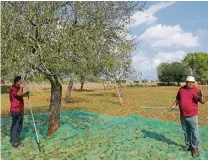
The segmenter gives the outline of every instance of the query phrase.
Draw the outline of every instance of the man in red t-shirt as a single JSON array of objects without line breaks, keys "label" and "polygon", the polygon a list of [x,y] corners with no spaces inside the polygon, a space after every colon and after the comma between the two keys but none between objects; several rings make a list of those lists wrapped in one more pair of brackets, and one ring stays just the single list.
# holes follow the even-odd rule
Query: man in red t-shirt
[{"label": "man in red t-shirt", "polygon": [[20,141],[20,135],[22,128],[24,113],[24,102],[23,97],[25,96],[29,96],[29,92],[27,92],[23,94],[23,81],[22,81],[20,76],[16,76],[14,79],[14,83],[9,92],[9,96],[11,104],[10,111],[12,119],[12,121],[10,133],[10,141],[13,147],[21,147],[23,146]]},{"label": "man in red t-shirt", "polygon": [[199,156],[199,151],[198,149],[199,145],[199,141],[198,122],[198,102],[204,104],[206,101],[202,94],[201,90],[199,88],[195,87],[195,78],[192,76],[188,76],[186,79],[186,85],[180,88],[176,97],[176,101],[174,103],[171,108],[174,109],[179,103],[180,115],[180,119],[182,127],[182,129],[184,132],[186,147],[182,148],[181,151],[192,151],[192,157],[194,157],[194,158]]}]

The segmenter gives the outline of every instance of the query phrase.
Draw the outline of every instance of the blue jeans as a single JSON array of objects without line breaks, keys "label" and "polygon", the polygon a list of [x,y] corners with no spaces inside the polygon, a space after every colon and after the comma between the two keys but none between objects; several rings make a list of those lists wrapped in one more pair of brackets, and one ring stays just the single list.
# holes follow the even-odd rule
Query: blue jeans
[{"label": "blue jeans", "polygon": [[11,111],[12,122],[11,126],[10,135],[10,140],[11,144],[13,144],[17,142],[20,142],[20,134],[22,129],[23,121],[24,113],[22,112],[13,112]]},{"label": "blue jeans", "polygon": [[198,116],[193,116],[189,117],[181,116],[180,119],[182,127],[183,132],[184,130],[185,143],[187,147],[192,147],[194,149],[199,147],[199,135],[198,120]]}]

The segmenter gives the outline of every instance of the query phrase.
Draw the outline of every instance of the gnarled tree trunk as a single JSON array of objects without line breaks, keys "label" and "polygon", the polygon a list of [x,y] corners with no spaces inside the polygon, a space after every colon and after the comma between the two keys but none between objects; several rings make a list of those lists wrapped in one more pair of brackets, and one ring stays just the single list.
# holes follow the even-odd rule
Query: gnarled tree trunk
[{"label": "gnarled tree trunk", "polygon": [[58,80],[59,79],[55,76],[50,76],[49,79],[51,83],[51,96],[49,109],[48,118],[48,130],[47,137],[50,137],[60,126],[60,109],[61,105],[62,91],[62,87]]},{"label": "gnarled tree trunk", "polygon": [[84,82],[85,81],[84,78],[81,78],[81,92],[83,90]]},{"label": "gnarled tree trunk", "polygon": [[83,90],[84,82],[81,82],[81,92]]}]

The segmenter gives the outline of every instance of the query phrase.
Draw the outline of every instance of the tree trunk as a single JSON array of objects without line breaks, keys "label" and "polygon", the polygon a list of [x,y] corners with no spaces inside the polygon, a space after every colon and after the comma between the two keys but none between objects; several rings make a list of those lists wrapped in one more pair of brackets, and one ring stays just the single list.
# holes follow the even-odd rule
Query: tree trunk
[{"label": "tree trunk", "polygon": [[119,83],[121,82],[117,83],[117,88],[116,86],[117,90],[117,91],[119,99],[121,106],[123,106],[123,102],[121,96],[121,83]]},{"label": "tree trunk", "polygon": [[81,92],[83,90],[84,82],[85,81],[81,81]]},{"label": "tree trunk", "polygon": [[105,86],[105,82],[103,82],[103,86],[104,90],[106,89]]},{"label": "tree trunk", "polygon": [[178,86],[180,86],[180,82],[178,82]]},{"label": "tree trunk", "polygon": [[51,96],[49,109],[48,118],[48,130],[47,137],[50,137],[60,126],[60,109],[61,105],[62,91],[62,87],[57,78],[58,77],[52,76],[48,78],[50,79],[51,85]]},{"label": "tree trunk", "polygon": [[66,96],[65,102],[68,103],[70,102],[71,94],[72,89],[73,85],[73,81],[70,80],[69,83]]}]

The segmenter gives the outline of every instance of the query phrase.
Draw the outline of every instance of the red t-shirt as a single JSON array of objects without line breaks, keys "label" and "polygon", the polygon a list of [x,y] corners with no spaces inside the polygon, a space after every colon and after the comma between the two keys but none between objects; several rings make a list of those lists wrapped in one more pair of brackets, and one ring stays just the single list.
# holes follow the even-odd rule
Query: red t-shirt
[{"label": "red t-shirt", "polygon": [[193,116],[198,115],[198,96],[200,92],[201,94],[201,90],[200,89],[196,87],[192,88],[188,88],[185,86],[184,86],[180,88],[176,97],[177,100],[179,100],[179,106],[180,112],[182,116]]},{"label": "red t-shirt", "polygon": [[15,84],[11,87],[9,94],[10,101],[11,103],[10,111],[17,112],[23,112],[24,110],[24,101],[22,96],[18,96],[17,93],[19,91],[20,87],[19,85]]}]

